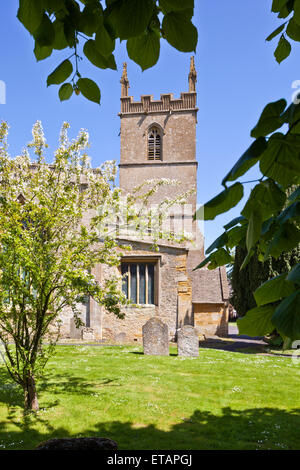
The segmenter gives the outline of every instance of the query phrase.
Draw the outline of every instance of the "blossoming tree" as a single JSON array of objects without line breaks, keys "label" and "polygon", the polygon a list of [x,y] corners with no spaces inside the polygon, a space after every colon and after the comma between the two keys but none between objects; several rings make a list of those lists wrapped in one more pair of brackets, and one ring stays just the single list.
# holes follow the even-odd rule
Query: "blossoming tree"
[{"label": "blossoming tree", "polygon": [[[89,160],[85,150],[88,145],[88,133],[82,130],[76,139],[70,142],[67,136],[68,123],[63,125],[59,147],[56,151],[52,165],[47,164],[45,158],[46,143],[41,125],[38,121],[33,128],[33,141],[27,146],[34,150],[35,158],[31,160],[28,149],[13,160],[8,154],[6,141],[8,128],[4,122],[0,128],[0,336],[5,352],[5,362],[11,378],[24,389],[25,409],[38,410],[36,382],[53,350],[59,335],[59,315],[65,306],[73,310],[75,320],[80,323],[78,306],[87,294],[113,314],[122,318],[122,308],[127,302],[121,288],[121,277],[116,274],[101,284],[94,279],[93,267],[100,263],[115,266],[119,265],[120,253],[116,239],[107,233],[99,237],[99,226],[106,226],[112,213],[117,213],[120,207],[121,191],[115,184],[116,168],[114,162],[106,162],[100,169],[92,170],[89,166]],[[154,182],[141,194],[142,185],[131,197],[129,217],[131,224],[138,224],[140,207],[136,211],[134,203],[139,199],[145,207],[149,198],[163,182]],[[181,194],[176,201],[184,201]],[[166,201],[165,205],[170,205],[172,201]],[[99,207],[108,209],[99,211]]]}]

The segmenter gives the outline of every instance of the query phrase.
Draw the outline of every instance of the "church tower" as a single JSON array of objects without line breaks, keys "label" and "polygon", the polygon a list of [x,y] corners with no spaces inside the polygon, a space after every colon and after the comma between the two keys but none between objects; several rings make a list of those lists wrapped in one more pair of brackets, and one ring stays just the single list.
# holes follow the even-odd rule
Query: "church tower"
[{"label": "church tower", "polygon": [[[195,191],[188,202],[185,217],[192,217],[196,209],[197,196],[196,191],[197,179],[196,138],[197,109],[196,102],[196,85],[197,75],[194,62],[194,57],[191,57],[188,79],[188,92],[181,93],[180,98],[174,98],[172,93],[162,94],[159,100],[154,100],[152,95],[142,95],[140,101],[134,101],[133,96],[128,96],[129,82],[127,75],[127,64],[123,63],[123,73],[120,81],[121,85],[121,110],[119,114],[121,121],[121,135],[120,182],[120,187],[128,192],[145,180],[155,178],[155,179],[166,178],[181,181],[181,185],[177,187],[171,186],[162,187],[152,200],[153,203],[158,203],[162,197],[174,197],[176,193],[182,193],[189,189],[195,188]],[[197,230],[197,223],[190,222],[193,227],[194,238],[199,242],[202,238]],[[197,250],[197,262],[200,262],[201,253]]]},{"label": "church tower", "polygon": [[[164,215],[171,231],[181,234],[183,229],[193,235],[193,242],[177,243],[166,240],[157,240],[158,250],[154,251],[152,247],[151,228],[144,237],[133,234],[118,232],[117,237],[120,247],[120,266],[107,266],[103,263],[96,266],[94,272],[95,278],[100,283],[120,273],[124,276],[122,284],[123,295],[131,302],[123,310],[124,318],[119,318],[109,313],[92,298],[85,316],[86,326],[81,330],[76,329],[72,318],[70,336],[76,338],[78,334],[84,339],[90,338],[119,342],[141,342],[143,338],[143,329],[151,319],[151,324],[168,332],[169,339],[175,340],[179,329],[187,324],[194,326],[198,334],[226,336],[228,329],[228,288],[225,268],[210,270],[204,268],[192,271],[204,258],[203,237],[193,217],[196,210],[197,195],[196,126],[197,121],[196,88],[197,76],[192,56],[188,75],[188,91],[181,93],[180,98],[174,98],[172,93],[162,94],[159,100],[155,100],[152,95],[142,95],[140,101],[134,101],[133,97],[128,95],[129,83],[126,64],[124,64],[121,80],[121,137],[120,186],[126,194],[147,180],[164,178],[179,181],[181,185],[162,185],[151,197],[150,204],[158,204],[167,197],[173,200],[176,196],[193,189],[185,206],[178,205],[173,213]],[[70,323],[70,313],[66,312],[64,326]],[[121,249],[124,243],[132,248],[128,252]]]}]

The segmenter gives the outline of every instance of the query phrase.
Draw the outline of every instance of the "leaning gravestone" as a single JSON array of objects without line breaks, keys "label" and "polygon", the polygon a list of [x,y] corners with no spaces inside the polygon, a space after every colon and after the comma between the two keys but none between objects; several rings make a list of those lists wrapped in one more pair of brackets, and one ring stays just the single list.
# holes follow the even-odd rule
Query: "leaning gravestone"
[{"label": "leaning gravestone", "polygon": [[178,352],[178,356],[199,356],[199,340],[198,335],[193,326],[189,325],[185,325],[180,329],[178,331],[177,338]]},{"label": "leaning gravestone", "polygon": [[158,317],[153,317],[145,323],[142,328],[143,334],[143,346],[145,355],[169,355],[169,339],[168,328],[167,324],[163,323]]}]

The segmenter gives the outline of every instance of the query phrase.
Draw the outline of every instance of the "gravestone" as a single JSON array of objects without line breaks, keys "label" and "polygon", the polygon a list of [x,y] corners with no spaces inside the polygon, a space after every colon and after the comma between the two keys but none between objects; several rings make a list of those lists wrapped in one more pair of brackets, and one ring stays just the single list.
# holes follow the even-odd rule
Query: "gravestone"
[{"label": "gravestone", "polygon": [[142,328],[143,334],[143,346],[145,355],[169,355],[169,341],[168,326],[162,320],[157,317],[153,317],[144,324]]},{"label": "gravestone", "polygon": [[73,339],[81,339],[82,337],[81,331],[81,327],[79,327],[77,328],[74,318],[72,317],[70,320],[70,338]]},{"label": "gravestone", "polygon": [[81,327],[81,336],[82,340],[88,340],[93,341],[94,339],[94,332],[92,328],[88,327]]},{"label": "gravestone", "polygon": [[198,335],[193,326],[189,325],[185,325],[180,329],[178,330],[177,339],[178,352],[178,356],[199,356],[199,340]]},{"label": "gravestone", "polygon": [[76,325],[74,318],[70,318],[70,337],[71,339],[84,340],[93,341],[94,339],[94,332],[93,328],[84,326],[82,325],[78,327]]}]

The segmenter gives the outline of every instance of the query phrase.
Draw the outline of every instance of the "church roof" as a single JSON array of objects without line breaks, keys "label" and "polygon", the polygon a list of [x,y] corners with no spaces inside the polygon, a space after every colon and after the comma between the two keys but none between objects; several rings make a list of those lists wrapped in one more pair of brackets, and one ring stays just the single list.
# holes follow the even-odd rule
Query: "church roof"
[{"label": "church roof", "polygon": [[225,267],[221,267],[213,270],[210,270],[204,267],[204,268],[191,272],[192,286],[192,303],[222,303],[229,299],[229,292],[227,276]]}]

